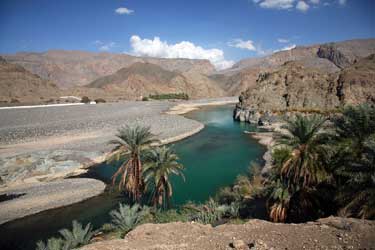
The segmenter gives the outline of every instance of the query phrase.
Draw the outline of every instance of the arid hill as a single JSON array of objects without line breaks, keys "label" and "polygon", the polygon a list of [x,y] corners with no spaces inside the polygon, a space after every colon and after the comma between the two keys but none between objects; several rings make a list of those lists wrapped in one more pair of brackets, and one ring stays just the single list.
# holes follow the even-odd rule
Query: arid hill
[{"label": "arid hill", "polygon": [[220,96],[224,95],[224,93],[220,87],[207,77],[196,72],[191,72],[181,73],[178,71],[169,71],[155,64],[137,62],[129,67],[120,69],[116,73],[102,77],[85,86],[92,89],[97,88],[104,90],[107,93],[113,93],[114,96],[122,96],[128,99],[138,98],[141,96],[148,96],[149,94],[168,93],[185,93],[194,98],[200,98]]},{"label": "arid hill", "polygon": [[251,120],[251,115],[254,110],[260,111],[309,110],[332,110],[348,104],[359,104],[364,103],[375,104],[375,55],[371,55],[359,60],[352,65],[338,72],[332,73],[327,73],[317,69],[304,67],[298,62],[287,62],[276,70],[272,72],[268,72],[260,73],[255,87],[249,88],[240,95],[240,103],[238,104],[234,115],[241,120]]},{"label": "arid hill", "polygon": [[[341,75],[340,82],[347,81],[356,81],[351,87],[362,89],[362,82],[366,82],[366,86],[372,82],[365,70],[361,71],[360,75],[354,76],[353,71],[360,70],[351,66],[363,58],[375,53],[375,39],[362,39],[339,42],[297,47],[291,50],[277,52],[261,58],[252,58],[241,60],[231,68],[220,72],[215,71],[214,66],[207,60],[175,59],[167,59],[129,56],[125,54],[99,53],[76,51],[53,50],[42,53],[35,53],[23,52],[4,56],[7,62],[19,65],[43,79],[53,82],[60,88],[65,90],[63,95],[88,96],[93,99],[98,98],[114,101],[121,99],[135,99],[150,93],[185,92],[192,98],[197,98],[241,95],[244,91],[248,92],[258,87],[257,79],[262,75],[278,71],[281,74],[288,75],[289,82],[295,79],[302,90],[305,84],[311,84],[308,75],[303,82],[298,80],[298,75],[305,73],[313,76],[317,86],[305,86],[310,90],[314,88],[313,93],[318,94],[320,88],[329,88],[320,86],[317,82],[325,83],[329,74],[330,81],[336,81],[333,76]],[[332,100],[323,105],[334,106],[336,102]],[[347,93],[345,98],[363,98],[352,96]],[[40,96],[34,95],[34,101],[39,100]],[[340,96],[340,102],[344,101],[344,96]],[[13,92],[18,90],[12,89],[8,92]],[[302,103],[297,105],[310,106]],[[293,103],[292,93],[290,99]],[[348,82],[344,86],[349,87]],[[368,92],[366,88],[363,93]]]},{"label": "arid hill", "polygon": [[217,73],[211,77],[217,79],[224,90],[233,95],[237,95],[249,88],[254,88],[259,74],[265,72],[271,72],[290,61],[298,62],[298,65],[311,69],[318,70],[323,73],[331,73],[338,72],[342,69],[348,67],[360,59],[375,53],[375,39],[362,39],[360,40],[352,40],[340,42],[323,44],[322,45],[300,46],[290,50],[277,52],[261,58],[251,58],[242,60],[237,63],[230,69]]},{"label": "arid hill", "polygon": [[0,102],[4,104],[5,103],[16,103],[20,102],[27,103],[36,103],[48,101],[51,98],[58,96],[60,91],[55,84],[47,80],[43,79],[37,75],[31,73],[25,69],[21,66],[9,63],[0,56]]},{"label": "arid hill", "polygon": [[43,53],[34,53],[24,52],[2,56],[9,62],[19,64],[31,72],[38,75],[43,78],[54,82],[61,88],[67,88],[86,85],[101,77],[112,74],[124,67],[128,67],[134,63],[139,62],[147,62],[158,65],[166,70],[184,72],[193,71],[200,74],[211,74],[215,69],[208,60],[172,59],[148,58],[137,57],[124,54],[104,53],[97,53],[77,51],[51,50]]}]

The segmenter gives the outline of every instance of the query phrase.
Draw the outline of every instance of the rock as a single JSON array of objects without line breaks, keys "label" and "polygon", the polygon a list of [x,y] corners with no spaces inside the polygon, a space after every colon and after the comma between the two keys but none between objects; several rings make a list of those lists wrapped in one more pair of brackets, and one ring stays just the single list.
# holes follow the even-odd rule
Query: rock
[{"label": "rock", "polygon": [[229,245],[233,248],[239,250],[246,250],[250,248],[241,240],[235,240]]}]

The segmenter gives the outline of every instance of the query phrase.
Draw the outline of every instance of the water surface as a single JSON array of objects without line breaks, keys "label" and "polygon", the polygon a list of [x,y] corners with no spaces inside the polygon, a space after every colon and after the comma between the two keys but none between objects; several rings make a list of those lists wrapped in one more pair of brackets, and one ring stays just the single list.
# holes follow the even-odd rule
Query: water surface
[{"label": "water surface", "polygon": [[[180,161],[186,167],[184,172],[186,179],[185,183],[180,177],[172,178],[173,186],[173,204],[177,206],[183,204],[188,201],[203,202],[213,195],[222,187],[232,184],[237,176],[246,172],[251,161],[260,161],[265,149],[242,131],[256,129],[248,124],[234,122],[232,118],[233,105],[221,106],[204,108],[187,114],[186,117],[197,120],[205,124],[205,128],[200,132],[186,139],[170,145],[180,157]],[[52,236],[56,236],[59,229],[71,226],[71,221],[75,219],[83,223],[91,222],[96,228],[109,221],[108,213],[117,206],[118,202],[124,201],[121,195],[117,192],[107,193],[83,202],[62,208],[47,211],[8,223],[0,227],[0,249],[34,249],[35,242],[40,239],[44,240]],[[90,175],[108,182],[111,176],[116,170],[116,166],[102,165],[91,170]]]}]

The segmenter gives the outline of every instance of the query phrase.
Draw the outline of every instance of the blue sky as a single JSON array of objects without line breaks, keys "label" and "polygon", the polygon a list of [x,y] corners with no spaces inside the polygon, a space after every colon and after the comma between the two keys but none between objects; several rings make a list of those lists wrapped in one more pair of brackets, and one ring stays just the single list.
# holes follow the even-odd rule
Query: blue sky
[{"label": "blue sky", "polygon": [[209,59],[219,68],[224,68],[242,58],[260,56],[276,50],[291,48],[295,45],[302,45],[359,38],[375,38],[375,0],[217,0],[213,1],[177,0],[158,1],[126,0],[0,0],[0,53],[13,53],[19,51],[45,51],[51,49],[121,52],[145,56],[203,58]]}]

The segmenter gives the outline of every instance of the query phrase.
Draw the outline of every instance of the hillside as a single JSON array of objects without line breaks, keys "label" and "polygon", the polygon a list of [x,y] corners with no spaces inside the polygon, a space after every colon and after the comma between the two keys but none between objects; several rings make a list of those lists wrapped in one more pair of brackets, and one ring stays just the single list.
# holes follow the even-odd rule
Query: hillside
[{"label": "hillside", "polygon": [[335,109],[344,105],[366,103],[375,104],[375,55],[371,55],[367,57],[359,60],[352,65],[341,71],[333,73],[327,73],[317,69],[307,68],[302,65],[298,62],[287,62],[276,70],[272,72],[267,72],[261,73],[256,81],[257,83],[255,87],[249,88],[240,95],[240,102],[237,106],[235,113],[235,117],[241,120],[251,120],[252,110],[265,111],[300,110],[322,109],[327,110]]},{"label": "hillside", "polygon": [[145,58],[132,56],[125,54],[103,53],[97,53],[77,51],[51,50],[43,53],[22,52],[10,55],[2,56],[9,62],[19,64],[31,72],[56,83],[56,85],[62,88],[67,88],[86,85],[101,77],[112,74],[124,67],[128,67],[134,63],[139,62],[147,62],[155,64],[166,70],[185,72],[192,70],[201,74],[210,74],[214,72],[214,68],[208,60],[173,59]]},{"label": "hillside", "polygon": [[205,76],[198,73],[191,69],[192,72],[181,73],[177,71],[169,71],[155,64],[137,62],[129,67],[120,69],[113,74],[99,78],[86,86],[91,89],[98,88],[104,90],[107,94],[111,93],[115,96],[122,96],[131,99],[139,98],[141,96],[148,96],[149,94],[168,93],[187,93],[190,97],[197,98],[220,96],[224,95],[223,91],[215,83]]},{"label": "hillside", "polygon": [[15,103],[19,102],[28,103],[39,103],[47,101],[52,98],[59,96],[60,91],[55,84],[49,81],[43,79],[37,75],[31,73],[25,69],[21,66],[9,63],[7,61],[0,57],[0,103]]},{"label": "hillside", "polygon": [[274,71],[287,62],[291,61],[298,62],[298,65],[308,68],[318,70],[323,73],[333,73],[338,72],[342,69],[348,67],[360,59],[375,53],[375,39],[354,40],[332,43],[328,43],[320,45],[300,46],[290,50],[277,52],[261,58],[251,58],[242,60],[237,63],[230,69],[217,73],[215,78],[220,79],[220,83],[226,91],[233,95],[237,95],[248,88],[253,88],[256,83],[259,73]]}]

